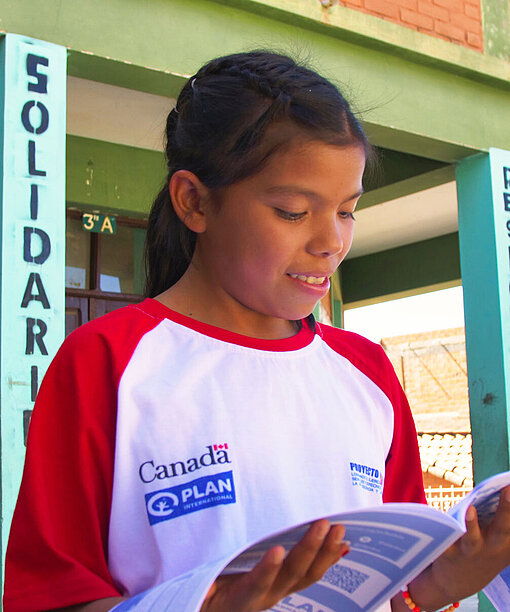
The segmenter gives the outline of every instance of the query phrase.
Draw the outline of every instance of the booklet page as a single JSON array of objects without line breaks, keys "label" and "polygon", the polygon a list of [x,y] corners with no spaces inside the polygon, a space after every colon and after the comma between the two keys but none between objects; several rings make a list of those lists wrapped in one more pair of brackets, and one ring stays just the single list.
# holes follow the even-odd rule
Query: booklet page
[{"label": "booklet page", "polygon": [[[418,573],[460,536],[462,530],[458,523],[440,512],[419,504],[387,504],[375,508],[343,514],[328,518],[333,523],[342,523],[346,529],[345,539],[350,542],[351,552],[327,571],[322,580],[300,593],[287,598],[271,609],[275,612],[285,612],[298,609],[313,612],[340,611],[345,612],[372,611],[377,609],[394,595],[410,578]],[[305,525],[264,540],[249,549],[230,563],[225,571],[229,573],[247,571],[253,567],[267,550],[276,545],[283,545],[288,551],[302,537],[309,525]]]}]

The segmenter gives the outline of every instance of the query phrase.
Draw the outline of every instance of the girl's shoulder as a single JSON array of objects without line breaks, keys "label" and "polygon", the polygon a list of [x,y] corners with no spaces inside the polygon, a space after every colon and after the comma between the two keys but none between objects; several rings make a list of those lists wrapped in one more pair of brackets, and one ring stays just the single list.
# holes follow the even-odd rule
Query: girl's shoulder
[{"label": "girl's shoulder", "polygon": [[317,322],[317,332],[328,346],[350,362],[359,370],[369,378],[389,396],[393,395],[398,391],[399,385],[394,369],[382,346],[356,333]]},{"label": "girl's shoulder", "polygon": [[151,308],[152,299],[147,299],[142,302],[122,307],[86,323],[77,328],[67,336],[57,352],[54,362],[74,369],[81,368],[86,364],[88,368],[93,369],[103,368],[107,366],[113,369],[117,374],[121,373],[142,338],[159,324],[164,318],[155,314]]},{"label": "girl's shoulder", "polygon": [[70,333],[65,340],[63,346],[68,345],[82,344],[101,340],[108,343],[121,343],[126,340],[133,339],[137,336],[141,337],[160,323],[164,318],[153,305],[154,299],[146,298],[142,302],[121,307],[83,324]]},{"label": "girl's shoulder", "polygon": [[357,333],[321,323],[316,323],[316,331],[331,348],[347,357],[356,360],[386,362],[387,358],[382,346]]}]

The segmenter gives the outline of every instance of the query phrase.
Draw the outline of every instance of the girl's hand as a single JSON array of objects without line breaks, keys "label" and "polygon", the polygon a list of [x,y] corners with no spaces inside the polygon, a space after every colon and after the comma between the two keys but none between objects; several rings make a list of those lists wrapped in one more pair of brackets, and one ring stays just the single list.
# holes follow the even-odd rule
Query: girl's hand
[{"label": "girl's hand", "polygon": [[280,546],[270,549],[261,560],[250,572],[228,576],[220,576],[212,586],[201,608],[201,612],[224,612],[228,611],[245,612],[255,612],[266,610],[291,593],[306,588],[321,578],[328,569],[349,551],[349,545],[343,541],[345,530],[340,524],[331,527],[326,518],[313,523],[303,537],[292,549],[285,558],[285,549]]},{"label": "girl's hand", "polygon": [[467,533],[447,550],[410,584],[410,594],[422,609],[435,609],[474,594],[482,589],[506,567],[510,564],[510,486],[502,490],[497,511],[493,520],[488,526],[482,529],[479,525],[475,508],[470,506],[466,515]]}]

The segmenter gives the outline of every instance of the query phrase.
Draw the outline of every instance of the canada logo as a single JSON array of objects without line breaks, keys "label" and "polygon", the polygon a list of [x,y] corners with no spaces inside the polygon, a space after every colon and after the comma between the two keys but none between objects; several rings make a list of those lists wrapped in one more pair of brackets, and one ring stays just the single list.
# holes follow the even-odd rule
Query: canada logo
[{"label": "canada logo", "polygon": [[228,464],[232,463],[228,453],[228,443],[221,444],[212,444],[205,447],[205,451],[197,457],[193,457],[178,460],[167,463],[158,464],[152,459],[143,462],[139,467],[139,476],[142,482],[149,483],[159,480],[168,479],[186,475],[206,467],[210,467],[219,464]]}]

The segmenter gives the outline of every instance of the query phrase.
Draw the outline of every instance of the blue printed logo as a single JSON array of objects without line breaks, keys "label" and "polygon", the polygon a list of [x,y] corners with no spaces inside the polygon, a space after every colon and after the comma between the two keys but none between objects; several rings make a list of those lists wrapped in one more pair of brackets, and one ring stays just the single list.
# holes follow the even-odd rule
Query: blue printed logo
[{"label": "blue printed logo", "polygon": [[351,480],[353,486],[359,486],[363,489],[369,492],[382,493],[384,480],[383,475],[380,470],[361,464],[353,462],[350,462]]},{"label": "blue printed logo", "polygon": [[176,518],[180,516],[215,506],[220,505],[235,503],[236,499],[232,470],[230,471],[199,478],[184,484],[150,493],[145,495],[146,507],[150,525]]}]

